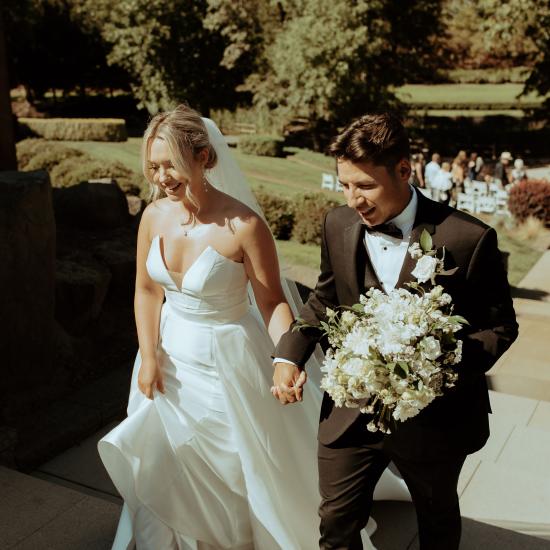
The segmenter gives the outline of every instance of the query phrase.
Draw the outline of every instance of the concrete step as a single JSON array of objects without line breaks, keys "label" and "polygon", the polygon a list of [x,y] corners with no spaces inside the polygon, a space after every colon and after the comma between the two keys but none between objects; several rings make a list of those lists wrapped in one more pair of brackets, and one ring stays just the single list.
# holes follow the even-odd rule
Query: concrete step
[{"label": "concrete step", "polygon": [[65,550],[69,549],[88,550],[107,550],[111,548],[121,509],[120,505],[87,495],[4,467],[0,468],[0,548],[7,550]]}]

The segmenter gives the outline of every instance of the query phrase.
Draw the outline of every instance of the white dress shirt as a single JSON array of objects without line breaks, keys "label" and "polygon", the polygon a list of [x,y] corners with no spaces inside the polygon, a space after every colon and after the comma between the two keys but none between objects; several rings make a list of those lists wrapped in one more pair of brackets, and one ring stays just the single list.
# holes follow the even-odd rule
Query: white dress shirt
[{"label": "white dress shirt", "polygon": [[[410,242],[411,233],[416,215],[418,202],[417,194],[411,185],[411,197],[408,204],[400,214],[386,222],[395,224],[402,232],[403,238],[395,238],[382,233],[365,231],[364,243],[374,269],[383,289],[387,292],[395,288]],[[295,364],[286,359],[276,357],[273,362]]]},{"label": "white dress shirt", "polygon": [[408,204],[402,212],[395,217],[387,221],[386,224],[391,222],[401,230],[403,235],[402,239],[393,237],[382,233],[365,231],[365,245],[373,267],[383,289],[387,292],[395,288],[410,242],[410,238],[416,214],[418,200],[416,192],[411,187],[411,198]]}]

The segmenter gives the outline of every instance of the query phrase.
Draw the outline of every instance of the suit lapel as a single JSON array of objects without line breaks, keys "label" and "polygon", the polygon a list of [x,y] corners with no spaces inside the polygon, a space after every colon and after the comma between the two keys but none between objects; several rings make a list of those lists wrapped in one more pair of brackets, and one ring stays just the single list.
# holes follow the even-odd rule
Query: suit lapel
[{"label": "suit lapel", "polygon": [[357,214],[357,218],[346,228],[344,238],[344,272],[349,283],[353,298],[356,302],[360,293],[364,292],[366,288],[375,287],[382,289],[363,241],[364,233],[364,226]]},{"label": "suit lapel", "polygon": [[[409,246],[415,242],[419,242],[423,230],[426,229],[432,236],[435,231],[435,225],[433,222],[431,214],[430,201],[420,193],[416,191],[418,199],[417,210],[410,239]],[[406,283],[410,282],[413,278],[411,274],[416,264],[416,260],[411,257],[408,251],[407,252],[397,281],[396,288],[400,288]]]}]

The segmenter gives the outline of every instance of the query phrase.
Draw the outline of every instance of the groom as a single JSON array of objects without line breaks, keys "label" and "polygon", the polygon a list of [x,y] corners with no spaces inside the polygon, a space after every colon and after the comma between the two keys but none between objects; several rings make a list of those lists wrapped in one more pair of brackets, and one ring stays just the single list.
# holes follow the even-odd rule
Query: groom
[{"label": "groom", "polygon": [[[350,306],[358,302],[360,294],[373,287],[387,292],[415,279],[410,275],[416,263],[406,251],[425,229],[431,234],[435,249],[445,246],[445,269],[457,268],[453,274],[437,280],[452,297],[456,313],[465,317],[470,324],[457,335],[463,340],[463,358],[457,369],[459,375],[457,384],[416,416],[396,426],[390,435],[369,432],[365,427],[371,418],[355,409],[335,407],[331,398],[325,393],[320,417],[318,457],[321,498],[320,547],[325,550],[362,549],[360,531],[365,526],[370,513],[374,488],[386,466],[393,460],[409,488],[417,515],[421,550],[458,550],[461,532],[461,521],[457,490],[457,480],[466,456],[482,448],[489,435],[488,415],[490,407],[485,374],[517,337],[517,326],[506,275],[494,230],[476,218],[430,200],[410,187],[409,139],[401,122],[391,113],[364,116],[349,125],[330,145],[347,204],[329,211],[323,222],[320,275],[316,287],[301,311],[301,317],[312,326],[325,320],[326,307]],[[274,394],[284,404],[301,400],[304,365],[322,336],[315,327],[284,334],[275,351]]]}]

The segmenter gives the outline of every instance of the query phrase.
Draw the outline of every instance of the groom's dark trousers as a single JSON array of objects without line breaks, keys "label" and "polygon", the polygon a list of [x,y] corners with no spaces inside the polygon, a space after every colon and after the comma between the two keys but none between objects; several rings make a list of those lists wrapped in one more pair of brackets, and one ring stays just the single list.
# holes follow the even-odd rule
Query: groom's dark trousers
[{"label": "groom's dark trousers", "polygon": [[[517,337],[517,326],[505,270],[499,250],[495,231],[476,218],[429,200],[419,193],[417,211],[410,242],[417,242],[425,228],[431,235],[435,249],[445,248],[445,270],[457,268],[450,276],[439,276],[437,280],[452,297],[456,313],[465,317],[470,324],[457,335],[463,340],[462,362],[457,366],[458,383],[416,416],[395,426],[390,435],[373,434],[364,428],[371,418],[355,409],[335,407],[330,395],[324,395],[319,428],[319,467],[321,498],[321,547],[325,550],[361,549],[360,531],[366,524],[370,511],[374,487],[387,464],[391,459],[400,471],[410,491],[417,514],[421,550],[454,550],[459,546],[461,524],[457,493],[458,476],[466,456],[480,449],[489,437],[488,415],[490,406],[485,374]],[[309,325],[317,325],[325,319],[326,307],[350,306],[358,302],[360,294],[373,287],[383,290],[363,244],[363,226],[357,213],[345,205],[329,211],[324,221],[321,254],[321,273],[315,289],[299,314]],[[287,332],[281,339],[274,355],[304,366],[321,336],[320,331],[316,327]],[[414,279],[411,274],[416,262],[407,254],[395,288],[400,288]]]}]

